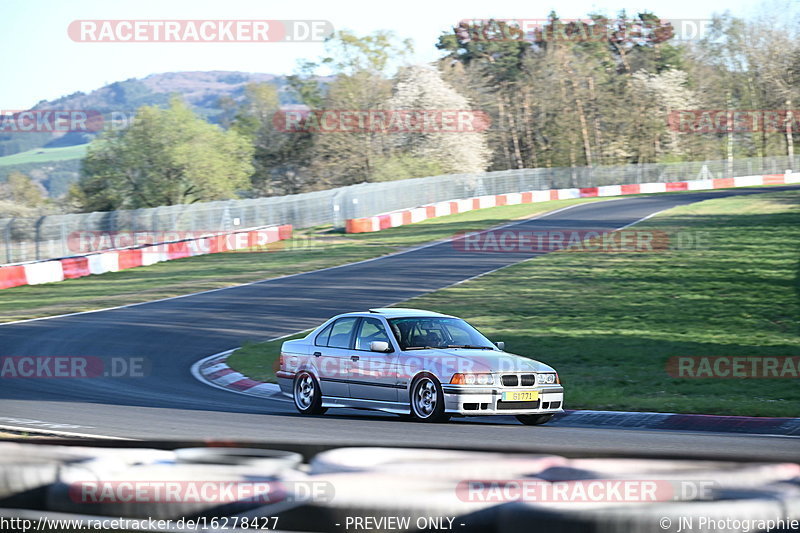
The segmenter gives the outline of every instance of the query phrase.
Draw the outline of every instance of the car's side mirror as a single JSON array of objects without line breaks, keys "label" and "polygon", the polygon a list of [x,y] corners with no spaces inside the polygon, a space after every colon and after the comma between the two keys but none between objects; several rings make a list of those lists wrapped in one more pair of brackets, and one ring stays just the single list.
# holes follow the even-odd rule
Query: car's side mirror
[{"label": "car's side mirror", "polygon": [[392,351],[389,343],[385,341],[371,341],[370,344],[370,351],[377,352],[388,352]]},{"label": "car's side mirror", "polygon": [[499,341],[495,342],[495,344],[500,350],[504,350],[505,348],[505,343],[502,341]]}]

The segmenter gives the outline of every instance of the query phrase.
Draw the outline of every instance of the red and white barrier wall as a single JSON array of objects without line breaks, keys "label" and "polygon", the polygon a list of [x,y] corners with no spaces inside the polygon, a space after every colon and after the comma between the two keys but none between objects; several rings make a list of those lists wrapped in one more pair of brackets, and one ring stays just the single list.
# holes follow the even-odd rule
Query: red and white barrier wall
[{"label": "red and white barrier wall", "polygon": [[714,189],[753,186],[800,183],[800,173],[791,174],[761,175],[728,178],[661,183],[651,183],[603,186],[584,188],[558,189],[502,194],[439,202],[434,204],[361,218],[350,219],[346,220],[346,233],[372,232],[422,221],[427,219],[489,207],[588,197],[608,197],[626,195]]},{"label": "red and white barrier wall", "polygon": [[34,285],[53,282],[133,268],[186,257],[259,247],[292,237],[292,225],[280,225],[177,241],[154,244],[135,248],[117,249],[60,259],[0,267],[0,289],[26,285]]}]

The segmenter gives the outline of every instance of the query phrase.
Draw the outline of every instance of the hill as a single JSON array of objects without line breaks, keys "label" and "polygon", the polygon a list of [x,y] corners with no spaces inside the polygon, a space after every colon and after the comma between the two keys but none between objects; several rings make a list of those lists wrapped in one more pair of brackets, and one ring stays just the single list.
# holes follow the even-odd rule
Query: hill
[{"label": "hill", "polygon": [[[298,103],[289,89],[285,77],[271,74],[228,71],[154,73],[142,79],[131,79],[112,83],[88,93],[78,92],[54,100],[38,102],[32,109],[37,110],[88,110],[101,113],[107,121],[117,112],[131,117],[137,108],[146,105],[165,105],[172,95],[179,95],[200,115],[210,122],[218,123],[225,112],[220,103],[223,98],[241,101],[245,86],[250,83],[272,83],[278,87],[281,105],[294,105]],[[85,152],[85,147],[78,147],[91,141],[98,134],[81,132],[56,133],[0,132],[0,181],[4,180],[8,173],[14,170],[25,172],[44,185],[53,197],[64,193],[69,183],[77,179],[80,159]]]}]

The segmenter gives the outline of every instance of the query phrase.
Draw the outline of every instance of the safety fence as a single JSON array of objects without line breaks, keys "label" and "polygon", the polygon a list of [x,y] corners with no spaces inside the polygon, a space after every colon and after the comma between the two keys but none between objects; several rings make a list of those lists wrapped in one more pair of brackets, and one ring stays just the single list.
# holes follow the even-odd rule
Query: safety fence
[{"label": "safety fence", "polygon": [[179,231],[205,233],[232,232],[247,228],[286,224],[299,228],[330,224],[337,228],[344,228],[347,221],[446,201],[522,192],[676,182],[692,180],[727,179],[742,176],[781,174],[800,167],[800,157],[774,157],[670,163],[588,167],[569,167],[522,169],[470,174],[454,174],[385,182],[365,183],[339,188],[285,196],[186,204],[143,209],[45,216],[34,218],[0,218],[0,263],[11,264],[72,256],[77,252],[72,246],[80,232],[162,232]]},{"label": "safety fence", "polygon": [[660,183],[629,184],[582,188],[555,189],[517,193],[509,193],[440,202],[403,210],[380,214],[373,216],[350,219],[346,220],[346,233],[373,232],[418,222],[432,218],[465,212],[482,208],[557,200],[594,197],[610,197],[628,195],[702,190],[753,186],[787,184],[800,182],[800,174],[785,173],[787,174],[762,175],[727,178]]}]

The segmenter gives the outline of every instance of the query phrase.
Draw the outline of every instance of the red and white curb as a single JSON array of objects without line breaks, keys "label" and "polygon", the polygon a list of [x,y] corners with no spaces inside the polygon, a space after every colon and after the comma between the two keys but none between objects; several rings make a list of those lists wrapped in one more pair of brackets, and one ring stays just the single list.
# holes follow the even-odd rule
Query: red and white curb
[{"label": "red and white curb", "polygon": [[787,173],[785,174],[742,176],[739,177],[671,182],[616,185],[582,188],[556,189],[499,194],[438,202],[414,208],[399,210],[367,217],[355,218],[346,220],[346,233],[356,233],[375,232],[390,228],[411,224],[438,217],[492,207],[543,202],[558,200],[598,197],[609,197],[672,192],[679,192],[800,183],[800,173]]},{"label": "red and white curb", "polygon": [[213,387],[235,393],[258,397],[284,401],[291,401],[283,396],[278,385],[273,383],[269,383],[253,380],[229,367],[226,362],[227,358],[236,350],[232,349],[227,351],[215,354],[202,359],[193,365],[191,369],[192,375],[201,382]]},{"label": "red and white curb", "polygon": [[273,225],[262,227],[210,234],[194,238],[121,248],[112,249],[57,259],[6,265],[0,265],[0,289],[29,285],[36,285],[119,271],[187,257],[241,250],[263,246],[291,238],[293,230],[292,225]]},{"label": "red and white curb", "polygon": [[[567,410],[555,416],[554,425],[562,427],[592,427],[681,431],[692,431],[800,437],[800,418],[778,418],[647,412],[630,412],[579,410]],[[191,370],[195,378],[210,386],[231,392],[275,400],[292,402],[283,396],[277,384],[261,382],[253,380],[229,367],[226,362],[228,356],[236,350],[229,350],[205,358],[194,364]]]}]

